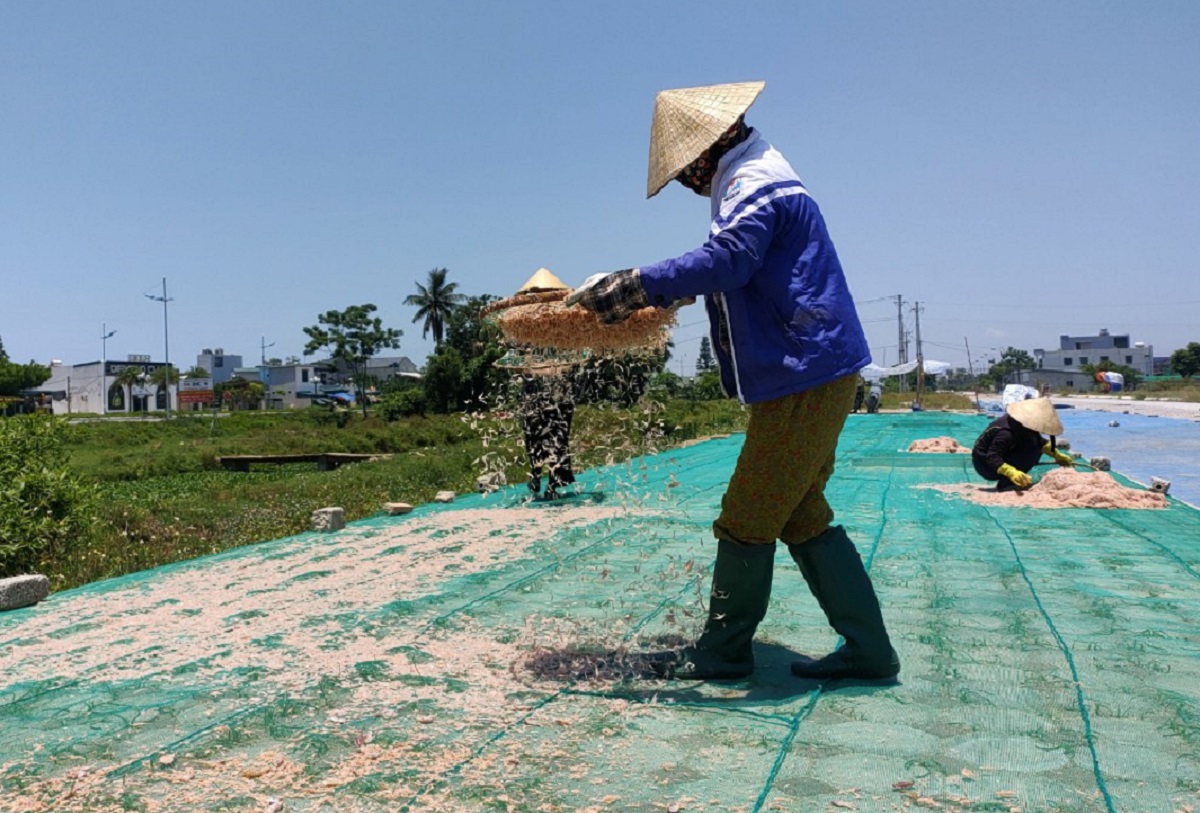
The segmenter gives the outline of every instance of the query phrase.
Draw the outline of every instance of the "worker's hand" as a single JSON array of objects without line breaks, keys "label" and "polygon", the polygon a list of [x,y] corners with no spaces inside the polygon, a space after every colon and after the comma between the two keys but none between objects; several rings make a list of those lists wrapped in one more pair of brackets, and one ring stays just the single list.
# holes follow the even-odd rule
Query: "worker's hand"
[{"label": "worker's hand", "polygon": [[1061,466],[1073,467],[1075,464],[1075,459],[1071,455],[1056,448],[1052,448],[1048,441],[1043,447],[1042,451],[1053,458],[1055,462]]},{"label": "worker's hand", "polygon": [[1007,478],[1019,489],[1024,489],[1028,488],[1033,484],[1033,480],[1028,474],[1017,469],[1010,464],[1005,463],[1000,466],[997,473]]},{"label": "worker's hand", "polygon": [[573,291],[565,300],[567,305],[578,305],[596,313],[604,324],[614,324],[625,320],[634,312],[649,305],[645,292],[641,285],[639,269],[627,269],[607,274],[596,274],[591,276],[578,288]]}]

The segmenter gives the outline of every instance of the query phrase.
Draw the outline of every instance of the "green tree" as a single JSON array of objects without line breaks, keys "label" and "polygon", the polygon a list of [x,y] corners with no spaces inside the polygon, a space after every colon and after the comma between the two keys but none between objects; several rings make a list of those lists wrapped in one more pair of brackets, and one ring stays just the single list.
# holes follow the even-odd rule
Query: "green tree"
[{"label": "green tree", "polygon": [[451,315],[466,299],[465,295],[457,293],[457,283],[447,282],[448,269],[444,268],[436,268],[429,271],[426,284],[416,283],[418,293],[410,295],[405,299],[405,304],[417,307],[418,311],[412,320],[414,324],[423,319],[422,339],[432,331],[437,349],[441,346],[446,325]]},{"label": "green tree", "polygon": [[[164,365],[154,369],[149,376],[149,381],[155,386],[157,393],[161,397],[164,407],[169,406],[170,392],[170,386],[177,386],[180,379],[179,371],[172,365]],[[156,396],[156,405],[160,398]]]},{"label": "green tree", "polygon": [[709,338],[706,336],[701,338],[696,366],[697,373],[702,373],[716,368],[717,364],[712,352],[711,343]]},{"label": "green tree", "polygon": [[424,405],[436,413],[448,413],[461,410],[463,405],[469,398],[469,383],[465,365],[462,356],[455,347],[446,347],[428,358],[424,371]]},{"label": "green tree", "polygon": [[727,397],[722,388],[718,370],[710,369],[701,373],[693,383],[693,389],[694,397],[698,400],[719,400]]},{"label": "green tree", "polygon": [[198,379],[211,378],[210,372],[201,366],[196,365],[186,370],[182,375],[183,377],[191,379]]},{"label": "green tree", "polygon": [[26,365],[16,364],[6,359],[0,359],[0,396],[14,396],[25,390],[40,386],[51,377],[50,369],[32,362]]},{"label": "green tree", "polygon": [[309,338],[304,350],[306,357],[324,348],[328,349],[333,358],[342,360],[350,369],[364,418],[367,414],[367,401],[365,391],[365,372],[367,361],[385,348],[399,348],[402,332],[396,329],[383,327],[381,319],[370,315],[378,309],[374,304],[348,306],[344,311],[330,310],[318,317],[318,325],[304,328],[304,332]]},{"label": "green tree", "polygon": [[134,412],[133,387],[142,383],[144,372],[142,369],[132,366],[125,366],[114,378],[114,382],[119,385],[125,388],[126,394],[126,409],[130,412]]},{"label": "green tree", "polygon": [[262,383],[245,379],[238,376],[214,386],[214,393],[217,403],[227,405],[230,410],[248,410],[258,408],[265,396],[265,388]]},{"label": "green tree", "polygon": [[468,298],[462,306],[455,308],[448,318],[442,351],[449,347],[457,350],[462,362],[463,385],[459,389],[461,402],[453,409],[457,410],[476,408],[491,395],[498,392],[508,374],[496,368],[495,362],[503,356],[505,351],[498,328],[480,315],[482,308],[497,297],[486,295]]},{"label": "green tree", "polygon": [[12,364],[0,338],[0,396],[14,396],[25,390],[39,386],[51,377],[50,368],[39,365],[32,361],[26,365]]},{"label": "green tree", "polygon": [[1178,349],[1171,354],[1169,363],[1173,371],[1188,380],[1200,371],[1200,343],[1191,342],[1184,348]]},{"label": "green tree", "polygon": [[1038,363],[1027,351],[1009,347],[1003,351],[999,361],[990,367],[987,374],[991,378],[999,382],[1013,383],[1008,380],[1021,370],[1029,370],[1036,369]]},{"label": "green tree", "polygon": [[648,390],[665,399],[677,398],[685,388],[684,381],[677,375],[665,370],[652,376],[648,384]]}]

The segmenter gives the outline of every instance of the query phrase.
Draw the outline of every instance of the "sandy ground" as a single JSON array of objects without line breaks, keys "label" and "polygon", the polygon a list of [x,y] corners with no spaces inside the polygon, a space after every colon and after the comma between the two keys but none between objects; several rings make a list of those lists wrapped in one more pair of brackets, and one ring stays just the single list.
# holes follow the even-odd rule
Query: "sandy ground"
[{"label": "sandy ground", "polygon": [[1147,399],[1138,401],[1129,396],[1064,396],[1052,395],[1051,400],[1057,404],[1069,404],[1076,408],[1097,411],[1114,412],[1200,421],[1200,403],[1190,402]]}]

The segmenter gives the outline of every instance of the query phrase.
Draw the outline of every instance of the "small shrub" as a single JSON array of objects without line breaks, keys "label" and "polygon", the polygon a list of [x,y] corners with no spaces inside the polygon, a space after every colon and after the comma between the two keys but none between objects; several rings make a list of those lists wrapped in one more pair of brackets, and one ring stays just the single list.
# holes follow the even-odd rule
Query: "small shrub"
[{"label": "small shrub", "polygon": [[381,403],[381,411],[386,420],[393,421],[403,417],[424,416],[427,411],[427,404],[424,392],[416,388],[409,388],[404,390],[389,393],[384,396]]},{"label": "small shrub", "polygon": [[72,544],[86,538],[92,527],[96,501],[95,489],[84,485],[68,468],[64,439],[69,429],[66,422],[46,415],[0,419],[0,578],[35,571],[47,559],[64,560]]}]

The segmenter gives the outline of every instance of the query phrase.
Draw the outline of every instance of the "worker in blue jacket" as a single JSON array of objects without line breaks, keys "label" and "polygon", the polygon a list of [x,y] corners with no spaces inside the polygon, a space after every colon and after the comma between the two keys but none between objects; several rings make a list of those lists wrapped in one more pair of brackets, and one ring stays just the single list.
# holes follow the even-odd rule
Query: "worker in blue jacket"
[{"label": "worker in blue jacket", "polygon": [[828,655],[794,662],[791,671],[802,678],[889,679],[899,673],[899,660],[890,642],[875,592],[858,551],[842,527],[831,525],[834,515],[823,493],[833,471],[837,440],[852,405],[859,370],[870,362],[868,347],[839,260],[817,205],[783,156],[743,119],[765,84],[758,82],[670,90],[658,94],[652,126],[647,197],[652,197],[672,180],[711,200],[711,225],[706,243],[681,256],[650,265],[590,277],[566,299],[594,311],[605,322],[619,322],[643,306],[667,307],[703,294],[723,389],[749,406],[749,421],[744,444],[712,529],[718,541],[708,616],[703,632],[695,643],[657,662],[656,669],[663,677],[686,679],[737,679],[753,672],[752,638],[768,607],[777,539],[782,540],[844,645]]}]

